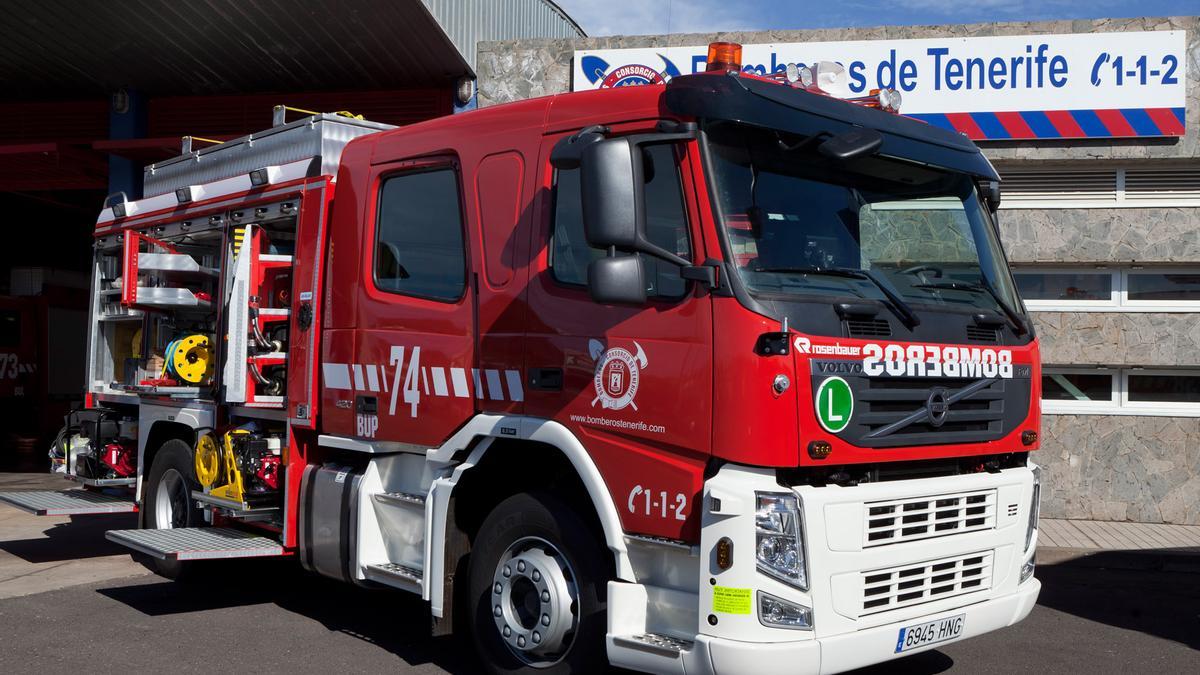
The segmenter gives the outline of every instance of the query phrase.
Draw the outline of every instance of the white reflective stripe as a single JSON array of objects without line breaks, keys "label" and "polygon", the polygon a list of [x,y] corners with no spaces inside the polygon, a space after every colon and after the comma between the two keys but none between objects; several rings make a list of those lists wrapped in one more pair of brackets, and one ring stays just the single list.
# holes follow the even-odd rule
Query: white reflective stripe
[{"label": "white reflective stripe", "polygon": [[381,375],[383,390],[386,394],[389,390],[387,380],[387,376],[386,367],[380,363],[379,368]]},{"label": "white reflective stripe", "polygon": [[348,364],[342,363],[324,363],[322,367],[323,376],[326,387],[336,389],[351,389]]},{"label": "white reflective stripe", "polygon": [[366,365],[367,384],[370,391],[377,392],[380,390],[377,371],[375,364]]},{"label": "white reflective stripe", "polygon": [[421,374],[423,389],[423,393],[427,396],[430,394],[428,376],[426,367],[421,367]]},{"label": "white reflective stripe", "polygon": [[472,374],[476,393],[476,397],[482,399],[484,395],[483,387],[478,369],[472,369]]},{"label": "white reflective stripe", "polygon": [[491,400],[504,400],[499,370],[487,369],[485,372],[487,380],[488,394]]},{"label": "white reflective stripe", "polygon": [[469,391],[464,368],[451,368],[450,371],[455,397],[469,397]]},{"label": "white reflective stripe", "polygon": [[362,368],[361,364],[352,364],[354,379],[354,386],[356,390],[361,390],[365,389]]},{"label": "white reflective stripe", "polygon": [[505,376],[511,400],[518,402],[523,401],[523,390],[520,371],[516,370],[505,370]]},{"label": "white reflective stripe", "polygon": [[434,394],[438,396],[448,396],[448,391],[444,368],[440,367],[431,367],[431,372],[433,383]]}]

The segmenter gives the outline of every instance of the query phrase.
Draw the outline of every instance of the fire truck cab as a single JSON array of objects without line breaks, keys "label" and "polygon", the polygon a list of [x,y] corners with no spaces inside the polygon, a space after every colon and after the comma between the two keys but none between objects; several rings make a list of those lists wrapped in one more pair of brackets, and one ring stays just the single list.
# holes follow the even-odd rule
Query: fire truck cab
[{"label": "fire truck cab", "polygon": [[496,672],[584,672],[610,664],[651,672],[840,672],[1011,625],[1030,613],[1041,587],[1034,577],[1038,489],[1039,363],[1035,336],[1007,268],[994,221],[999,176],[969,139],[895,114],[894,92],[848,102],[821,93],[822,72],[794,67],[772,79],[741,73],[734,59],[710,58],[710,71],[660,85],[568,94],[512,103],[396,129],[335,115],[314,115],[256,134],[148,167],[143,200],[111,199],[97,221],[87,408],[72,414],[54,452],[62,470],[86,489],[1,498],[38,513],[139,512],[140,528],[109,532],[167,577],[194,574],[210,558],[294,555],[309,570],[361,585],[395,587],[419,594],[431,604],[436,633],[464,626],[487,667]]}]

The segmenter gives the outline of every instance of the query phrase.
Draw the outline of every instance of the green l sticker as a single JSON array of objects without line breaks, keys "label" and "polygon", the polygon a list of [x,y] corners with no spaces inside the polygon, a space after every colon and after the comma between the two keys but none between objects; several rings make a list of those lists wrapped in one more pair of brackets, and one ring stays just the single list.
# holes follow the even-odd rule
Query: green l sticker
[{"label": "green l sticker", "polygon": [[712,612],[717,613],[738,614],[747,615],[752,613],[752,589],[714,586],[713,591]]},{"label": "green l sticker", "polygon": [[843,430],[849,425],[853,412],[853,395],[847,382],[839,377],[829,377],[820,383],[817,390],[814,403],[818,420],[823,428],[832,433],[837,433]]}]

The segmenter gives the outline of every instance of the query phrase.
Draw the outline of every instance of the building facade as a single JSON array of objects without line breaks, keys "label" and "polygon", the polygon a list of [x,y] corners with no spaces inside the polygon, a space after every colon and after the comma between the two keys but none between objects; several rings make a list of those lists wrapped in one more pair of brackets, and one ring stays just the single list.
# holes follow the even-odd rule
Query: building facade
[{"label": "building facade", "polygon": [[1157,31],[1184,31],[1186,47],[1178,73],[1184,79],[1186,128],[1181,136],[1093,139],[987,140],[979,143],[1005,180],[999,225],[1021,292],[1036,322],[1044,362],[1042,446],[1035,460],[1044,467],[1042,510],[1049,517],[1200,525],[1200,130],[1200,16],[963,25],[504,41],[479,43],[476,58],[480,106],[570,91],[576,50],[703,45],[715,40],[754,44]]}]

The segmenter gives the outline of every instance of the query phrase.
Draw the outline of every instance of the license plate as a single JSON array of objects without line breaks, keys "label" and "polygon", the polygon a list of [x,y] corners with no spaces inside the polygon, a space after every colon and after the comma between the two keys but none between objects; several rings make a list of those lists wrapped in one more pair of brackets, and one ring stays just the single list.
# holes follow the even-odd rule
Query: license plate
[{"label": "license plate", "polygon": [[963,634],[965,623],[965,613],[955,616],[912,625],[900,629],[896,643],[895,653],[900,653],[933,644],[955,639]]}]

